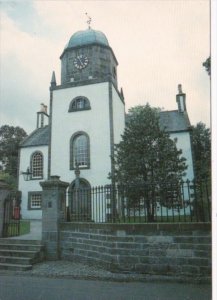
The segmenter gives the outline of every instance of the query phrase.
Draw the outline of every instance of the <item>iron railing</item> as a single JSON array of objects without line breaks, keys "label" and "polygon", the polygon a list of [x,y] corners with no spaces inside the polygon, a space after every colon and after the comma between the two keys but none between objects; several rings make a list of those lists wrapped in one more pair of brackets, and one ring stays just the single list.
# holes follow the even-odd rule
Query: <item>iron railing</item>
[{"label": "iron railing", "polygon": [[75,188],[68,193],[67,220],[73,222],[90,222],[103,223],[107,222],[132,223],[163,222],[211,222],[211,190],[209,181],[190,181],[188,180],[184,182],[168,183],[156,183],[130,186],[118,185],[109,185],[90,188]]},{"label": "iron railing", "polygon": [[3,237],[7,237],[18,236],[20,233],[20,209],[21,197],[21,193],[18,191],[11,191],[5,200],[4,205],[4,210],[3,229]]}]

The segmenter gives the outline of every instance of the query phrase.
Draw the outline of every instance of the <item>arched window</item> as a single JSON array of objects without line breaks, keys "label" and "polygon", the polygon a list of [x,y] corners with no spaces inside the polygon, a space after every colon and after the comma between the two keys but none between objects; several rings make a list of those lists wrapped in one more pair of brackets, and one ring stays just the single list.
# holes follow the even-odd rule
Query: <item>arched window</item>
[{"label": "arched window", "polygon": [[41,152],[37,151],[32,154],[31,161],[31,168],[32,178],[34,179],[43,178],[43,154]]},{"label": "arched window", "polygon": [[90,153],[89,138],[87,134],[83,132],[78,132],[71,137],[70,144],[70,169],[75,169],[77,163],[80,168],[89,168],[90,166]]},{"label": "arched window", "polygon": [[68,112],[72,112],[84,110],[88,110],[91,109],[89,100],[85,97],[84,96],[80,96],[75,98],[71,101],[71,102],[69,106],[69,108]]}]

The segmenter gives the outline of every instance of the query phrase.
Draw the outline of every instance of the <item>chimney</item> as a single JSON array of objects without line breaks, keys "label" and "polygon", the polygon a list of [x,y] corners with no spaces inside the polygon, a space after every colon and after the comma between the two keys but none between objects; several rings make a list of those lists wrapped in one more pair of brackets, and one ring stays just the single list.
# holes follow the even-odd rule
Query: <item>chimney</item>
[{"label": "chimney", "polygon": [[182,85],[180,84],[178,84],[178,94],[176,96],[176,101],[178,105],[178,111],[181,113],[186,112],[186,94],[182,92]]},{"label": "chimney", "polygon": [[41,102],[41,107],[39,112],[37,112],[37,128],[40,128],[45,126],[48,125],[48,121],[49,117],[47,113],[47,106],[42,103]]},{"label": "chimney", "polygon": [[48,114],[47,113],[47,106],[42,103],[41,104],[41,111],[40,112]]}]

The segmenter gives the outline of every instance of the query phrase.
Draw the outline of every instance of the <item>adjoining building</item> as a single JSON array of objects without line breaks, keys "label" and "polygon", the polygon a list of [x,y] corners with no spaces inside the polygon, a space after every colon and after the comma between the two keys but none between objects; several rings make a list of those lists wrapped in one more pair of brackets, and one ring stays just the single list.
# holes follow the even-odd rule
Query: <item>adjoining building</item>
[{"label": "adjoining building", "polygon": [[[54,71],[51,78],[49,114],[45,105],[41,104],[41,109],[37,114],[37,128],[22,143],[20,147],[19,189],[22,193],[22,217],[30,219],[41,219],[41,205],[42,193],[39,182],[47,179],[52,175],[59,175],[61,180],[70,182],[69,190],[73,191],[76,185],[76,167],[80,172],[80,184],[83,188],[109,184],[108,174],[113,172],[113,165],[110,159],[114,152],[114,145],[119,142],[125,127],[125,103],[122,89],[118,89],[117,72],[118,62],[112,49],[103,33],[90,28],[83,31],[79,31],[73,34],[60,56],[61,62],[61,84],[57,84]],[[180,87],[177,96],[178,110],[172,111],[164,111],[160,113],[160,125],[170,133],[171,138],[177,138],[177,147],[183,150],[183,155],[187,160],[188,167],[185,178],[190,180],[194,179],[190,134],[190,124],[186,108],[185,96]],[[26,182],[22,174],[27,171],[31,177]]]}]

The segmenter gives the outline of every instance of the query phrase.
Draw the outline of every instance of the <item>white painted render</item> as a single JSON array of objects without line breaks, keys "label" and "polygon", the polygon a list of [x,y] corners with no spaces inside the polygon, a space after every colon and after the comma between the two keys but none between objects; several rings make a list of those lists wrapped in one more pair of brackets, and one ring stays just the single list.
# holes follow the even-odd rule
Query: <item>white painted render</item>
[{"label": "white painted render", "polygon": [[[99,83],[85,86],[66,88],[68,89],[54,90],[53,95],[52,126],[51,147],[51,175],[59,175],[63,181],[72,182],[75,178],[74,170],[70,170],[70,139],[73,134],[80,131],[87,133],[90,139],[90,169],[81,169],[80,177],[88,180],[91,186],[104,185],[110,182],[108,179],[108,175],[111,170],[111,161],[110,156],[111,152],[110,135],[109,96],[109,83]],[[69,106],[72,100],[78,96],[83,96],[89,98],[91,109],[87,110],[72,112],[68,112]],[[116,102],[121,101],[116,94],[113,102],[115,116],[114,120],[115,126],[118,130],[119,137],[121,128],[124,128],[124,109],[120,106],[116,105]],[[118,143],[118,138],[115,139]],[[117,125],[121,122],[121,125]],[[119,120],[117,117],[119,115]]]},{"label": "white painted render", "polygon": [[[41,187],[38,182],[42,181],[47,180],[48,168],[48,146],[38,146],[36,147],[25,147],[20,149],[20,158],[19,179],[19,185],[18,189],[22,192],[21,212],[22,218],[27,219],[41,219],[42,214],[41,210],[28,210],[28,192],[42,191]],[[25,172],[30,165],[31,156],[35,151],[39,151],[42,152],[43,156],[43,178],[38,180],[33,180],[25,181],[23,177],[22,172]]]},{"label": "white painted render", "polygon": [[36,113],[38,114],[37,119],[38,117],[38,125],[39,129],[41,127],[47,126],[49,123],[49,116],[47,114],[40,112]]},{"label": "white painted render", "polygon": [[120,142],[121,138],[121,134],[123,134],[125,126],[125,106],[123,102],[121,100],[115,88],[113,86],[112,88],[113,106],[113,113],[114,131],[114,143],[116,144]]},{"label": "white painted render", "polygon": [[180,102],[180,111],[183,112],[185,111],[184,102],[184,96],[179,96]]},{"label": "white painted render", "polygon": [[170,135],[171,139],[177,139],[177,145],[176,143],[177,149],[182,149],[182,156],[186,158],[186,163],[188,167],[186,171],[186,175],[183,179],[184,181],[188,179],[189,180],[193,180],[194,178],[193,162],[191,146],[190,133],[186,131],[187,132],[183,132],[171,133]]}]

